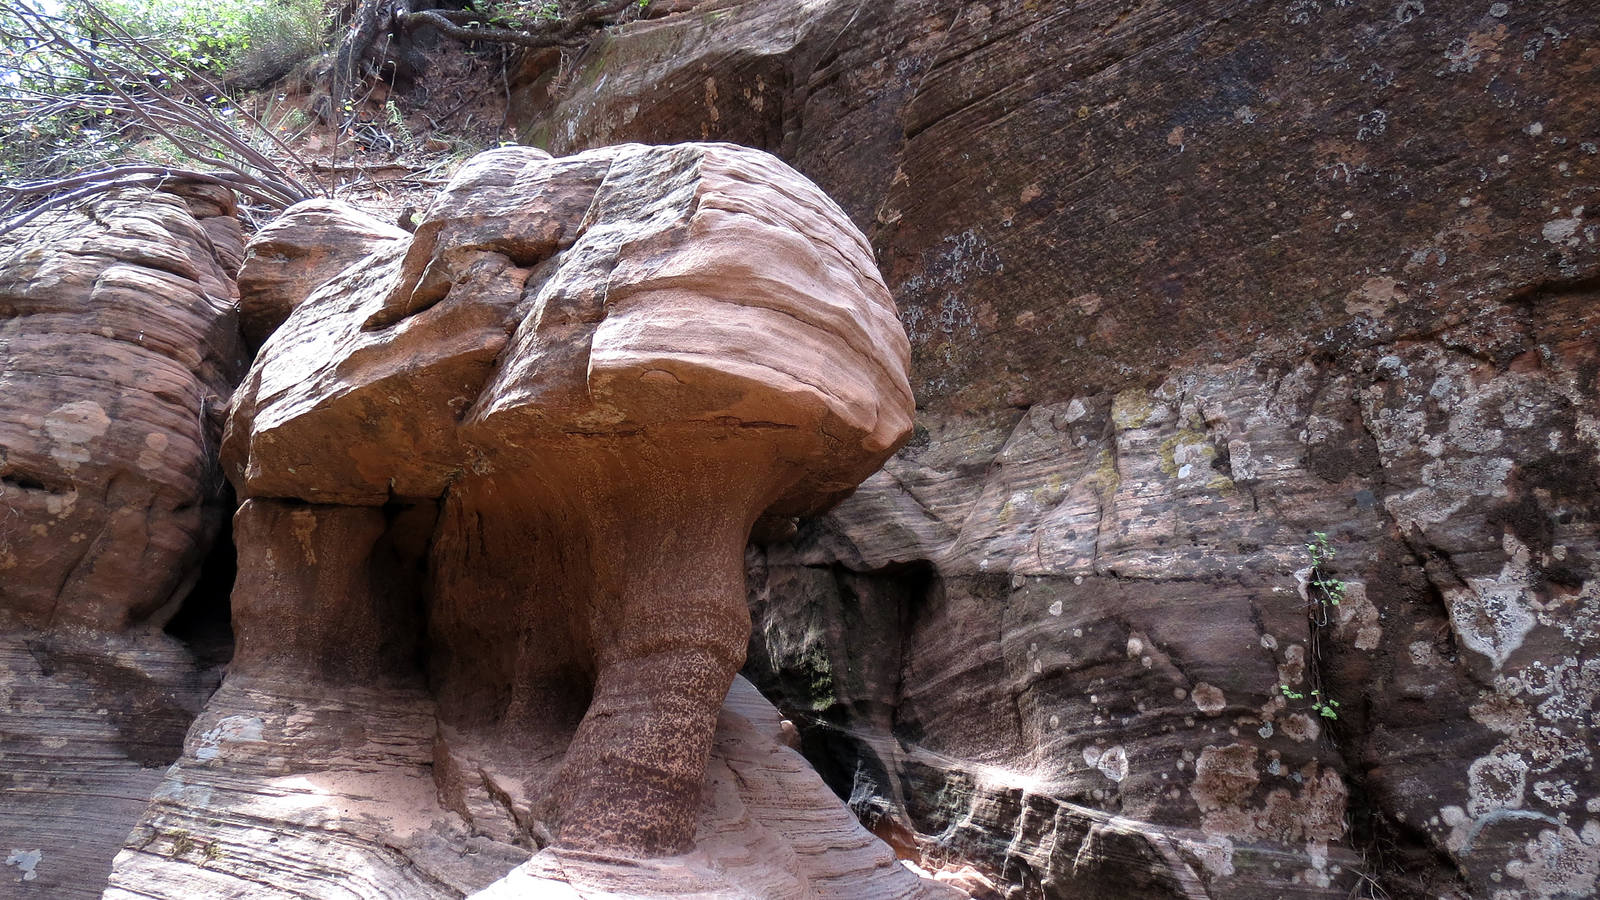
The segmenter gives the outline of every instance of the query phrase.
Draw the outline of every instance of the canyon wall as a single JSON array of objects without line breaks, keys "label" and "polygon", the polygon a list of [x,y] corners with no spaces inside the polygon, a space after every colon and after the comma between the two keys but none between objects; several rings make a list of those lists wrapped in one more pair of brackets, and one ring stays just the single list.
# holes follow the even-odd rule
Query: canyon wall
[{"label": "canyon wall", "polygon": [[[582,56],[572,73],[529,66],[513,89],[524,138],[559,153],[624,140],[727,139],[775,151],[834,196],[868,235],[912,340],[916,436],[840,510],[748,555],[755,628],[747,674],[801,724],[808,756],[868,823],[924,864],[974,862],[1028,896],[1347,896],[1561,897],[1591,894],[1600,865],[1600,787],[1594,775],[1597,623],[1596,300],[1600,298],[1598,23],[1592,3],[1283,2],[727,2],[635,25]],[[1346,584],[1335,607],[1314,581]],[[1312,567],[1319,532],[1334,559]]]},{"label": "canyon wall", "polygon": [[[518,136],[547,150],[493,150],[409,233],[330,204],[312,204],[258,235],[249,267],[230,199],[208,191],[109,197],[0,239],[0,741],[5,896],[108,896],[489,897],[536,890],[931,896],[947,890],[894,864],[895,855],[985,898],[1586,897],[1599,888],[1600,412],[1600,20],[1592,2],[971,2],[967,0],[677,0],[575,53],[532,56],[510,84]],[[726,495],[743,511],[691,535],[619,475],[671,485],[679,452],[623,453],[639,423],[687,440],[671,416],[685,412],[729,441],[670,490],[698,504]],[[217,466],[224,414],[254,347],[266,344],[235,415],[228,468],[241,492],[235,657],[224,629],[183,598],[232,573],[226,551],[201,567],[231,500]],[[736,593],[739,558],[722,537],[756,526],[743,560],[752,628],[743,675],[732,687],[731,612],[684,572],[647,591],[639,574],[704,550]],[[653,869],[549,849],[575,796],[578,839],[704,853]],[[848,351],[804,357],[789,300],[837,293],[867,298],[822,315]],[[617,759],[657,772],[660,798],[607,807]],[[607,567],[626,508],[661,528],[654,550]],[[629,669],[661,633],[699,640],[687,668]],[[544,473],[519,443],[581,434],[609,463],[545,446],[567,478]],[[770,150],[838,203],[756,153],[599,147],[709,140]],[[632,716],[636,696],[685,689],[665,719]],[[766,407],[801,416],[823,444],[795,444]],[[605,615],[567,632],[616,593],[651,625]],[[679,736],[710,766],[694,806]],[[679,244],[713,218],[738,240]],[[772,233],[818,234],[826,264]],[[688,351],[657,340],[672,323],[692,325]],[[785,745],[793,741],[866,831]],[[754,486],[719,492],[717,465]],[[608,722],[578,731],[598,695]],[[740,285],[715,315],[696,304]]]}]

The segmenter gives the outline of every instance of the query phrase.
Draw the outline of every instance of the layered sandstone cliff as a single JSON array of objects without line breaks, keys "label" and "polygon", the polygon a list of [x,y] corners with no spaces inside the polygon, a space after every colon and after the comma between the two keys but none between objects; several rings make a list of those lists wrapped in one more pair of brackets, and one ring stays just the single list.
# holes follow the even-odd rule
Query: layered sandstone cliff
[{"label": "layered sandstone cliff", "polygon": [[[917,435],[841,509],[752,555],[752,678],[804,727],[807,754],[867,821],[928,863],[974,861],[1027,896],[1584,896],[1600,875],[1600,785],[1594,776],[1597,615],[1596,277],[1600,274],[1597,21],[1587,3],[1294,2],[1290,3],[774,2],[727,0],[631,28],[592,52],[565,89],[534,68],[520,93],[526,138],[560,153],[622,139],[730,139],[772,149],[835,196],[867,234],[911,335]],[[1315,533],[1325,533],[1347,596],[1335,609],[1307,585]],[[1340,703],[1321,716],[1311,690]]]},{"label": "layered sandstone cliff", "polygon": [[218,682],[216,644],[206,636],[184,643],[162,628],[195,638],[179,608],[202,577],[202,561],[229,510],[216,456],[229,397],[247,362],[237,331],[233,276],[243,244],[229,193],[191,186],[178,193],[124,192],[42,217],[0,239],[0,757],[5,799],[0,804],[0,842],[9,859],[0,873],[0,896],[99,897],[114,854],[182,746],[186,729]]}]

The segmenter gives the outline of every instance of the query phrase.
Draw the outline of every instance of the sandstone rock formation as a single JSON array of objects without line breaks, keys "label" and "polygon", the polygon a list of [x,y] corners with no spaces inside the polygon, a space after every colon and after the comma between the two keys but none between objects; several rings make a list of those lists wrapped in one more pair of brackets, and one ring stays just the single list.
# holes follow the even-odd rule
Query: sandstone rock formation
[{"label": "sandstone rock formation", "polygon": [[907,344],[865,242],[829,199],[768,155],[726,145],[624,146],[558,159],[526,147],[490,151],[468,162],[429,208],[415,234],[354,241],[355,262],[330,277],[320,246],[346,235],[354,218],[319,202],[294,208],[250,246],[243,281],[270,293],[260,306],[294,309],[266,342],[236,395],[223,446],[224,463],[244,503],[234,521],[240,573],[233,600],[238,646],[228,675],[113,872],[111,897],[165,895],[183,883],[187,895],[456,897],[504,876],[521,847],[548,848],[487,896],[520,895],[534,884],[560,882],[570,891],[765,897],[922,897],[950,892],[916,877],[858,823],[780,738],[777,715],[747,684],[728,695],[748,643],[744,547],[756,520],[819,513],[845,497],[910,435]]},{"label": "sandstone rock formation", "polygon": [[405,237],[407,233],[346,204],[318,199],[300,203],[294,216],[279,216],[260,229],[251,239],[238,274],[241,332],[251,347],[258,349],[263,342],[313,290],[388,241]]},{"label": "sandstone rock formation", "polygon": [[[1600,885],[1597,455],[1600,135],[1594,133],[1600,19],[1585,2],[1451,4],[1411,0],[1161,3],[922,0],[673,0],[663,17],[621,28],[568,68],[536,55],[513,88],[522,138],[566,155],[621,141],[725,140],[770,150],[820,185],[864,232],[906,322],[918,408],[911,440],[832,513],[791,530],[786,508],[759,522],[746,561],[754,628],[745,674],[779,704],[820,775],[893,852],[982,892],[985,877],[1011,897],[1389,897],[1506,900],[1591,896]],[[561,821],[562,758],[591,700],[593,634],[571,632],[580,585],[541,577],[616,536],[578,491],[649,509],[654,496],[617,497],[598,456],[559,447],[562,430],[528,409],[595,422],[589,443],[620,459],[630,438],[610,416],[676,415],[669,393],[704,373],[698,358],[627,368],[690,276],[657,291],[612,259],[670,249],[679,193],[651,194],[606,152],[530,163],[515,150],[475,169],[488,184],[537,186],[533,207],[498,189],[462,191],[412,238],[329,205],[281,220],[245,264],[247,333],[259,342],[290,314],[270,351],[298,368],[256,380],[229,447],[235,475],[253,496],[237,519],[249,575],[238,592],[239,656],[117,864],[111,896],[416,897],[649,890],[864,894],[918,890],[830,806],[739,681],[717,715],[692,853],[633,866],[554,846]],[[160,636],[41,652],[38,642],[0,646],[0,751],[8,768],[6,888],[60,897],[100,879],[115,817],[131,817],[207,687]],[[115,592],[108,620],[141,621],[171,572],[152,568]],[[1317,588],[1307,545],[1320,531],[1336,553],[1327,570],[1347,587],[1337,608]],[[731,619],[684,636],[725,672]],[[197,212],[224,270],[241,256],[224,217]],[[604,225],[660,205],[638,247]],[[666,827],[628,835],[641,848],[682,840],[682,805]],[[30,580],[15,608],[53,608],[52,590]],[[705,723],[714,712],[703,684],[681,719]],[[549,474],[518,469],[536,451],[559,459]],[[566,552],[542,536],[564,530],[588,541]],[[540,360],[545,382],[498,360]],[[683,798],[682,758],[662,794]],[[679,457],[630,472],[658,480]]]},{"label": "sandstone rock formation", "polygon": [[[804,727],[807,755],[878,832],[933,863],[971,861],[1028,896],[1370,896],[1531,898],[1590,895],[1600,881],[1600,786],[1594,774],[1597,628],[1595,299],[1600,267],[1594,89],[1600,25],[1585,4],[1314,2],[1246,4],[713,1],[615,34],[559,91],[543,90],[555,73],[529,70],[518,110],[526,138],[562,154],[619,140],[731,139],[772,150],[825,188],[866,232],[908,325],[919,408],[915,438],[836,513],[756,555],[751,568],[756,636],[747,673]],[[1326,615],[1304,584],[1312,533],[1327,533],[1348,598]],[[1342,704],[1328,720],[1303,699],[1315,682]]]},{"label": "sandstone rock formation", "polygon": [[217,682],[211,663],[161,631],[201,576],[201,562],[226,512],[216,458],[223,416],[245,362],[235,319],[233,275],[242,244],[230,194],[187,186],[178,193],[130,192],[106,196],[71,211],[50,213],[0,239],[0,743],[5,799],[0,805],[0,839],[10,860],[0,872],[5,897],[99,897],[113,856],[182,744],[185,729]]},{"label": "sandstone rock formation", "polygon": [[218,430],[245,361],[237,333],[232,275],[212,233],[239,239],[231,201],[194,188],[196,213],[174,194],[108,197],[82,210],[47,217],[0,242],[0,385],[0,488],[7,524],[0,532],[0,571],[13,574],[0,582],[0,623],[36,627],[71,624],[112,631],[170,616],[198,572],[198,563],[222,514],[215,468]]}]

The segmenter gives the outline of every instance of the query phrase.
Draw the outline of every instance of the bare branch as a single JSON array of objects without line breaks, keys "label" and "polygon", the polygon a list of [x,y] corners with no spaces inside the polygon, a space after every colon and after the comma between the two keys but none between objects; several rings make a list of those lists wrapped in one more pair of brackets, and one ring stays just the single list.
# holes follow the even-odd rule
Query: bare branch
[{"label": "bare branch", "polygon": [[[155,43],[136,37],[88,0],[81,5],[97,42],[87,47],[65,20],[19,2],[13,10],[14,31],[24,32],[32,46],[58,54],[82,71],[62,76],[77,92],[53,96],[18,84],[8,87],[7,105],[15,107],[22,97],[36,97],[45,103],[29,107],[33,115],[81,114],[88,121],[110,121],[112,129],[89,133],[89,146],[135,127],[166,139],[178,153],[203,165],[205,170],[147,164],[126,164],[61,178],[44,178],[0,187],[0,218],[0,234],[11,231],[45,211],[75,204],[99,191],[130,186],[158,186],[178,179],[222,185],[274,209],[283,207],[318,194],[297,179],[252,141],[237,131],[216,107],[226,93],[209,79],[166,53]],[[310,169],[281,138],[244,109],[233,111],[261,130],[271,149]],[[48,163],[38,171],[48,171],[57,164]],[[56,72],[41,72],[53,81]]]},{"label": "bare branch", "polygon": [[284,206],[281,199],[264,194],[254,179],[162,166],[126,165],[59,179],[4,186],[0,188],[14,195],[0,210],[11,209],[20,197],[43,196],[47,198],[18,215],[0,223],[0,236],[7,234],[47,211],[72,205],[109,190],[130,187],[160,187],[170,183],[188,181],[222,185],[273,207]]}]

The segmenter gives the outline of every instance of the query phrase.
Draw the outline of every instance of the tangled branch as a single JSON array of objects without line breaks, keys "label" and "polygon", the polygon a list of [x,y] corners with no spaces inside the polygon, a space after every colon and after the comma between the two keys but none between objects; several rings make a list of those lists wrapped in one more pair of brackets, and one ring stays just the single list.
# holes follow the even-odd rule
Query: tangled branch
[{"label": "tangled branch", "polygon": [[450,10],[435,8],[426,0],[363,0],[339,49],[335,64],[336,94],[343,97],[364,71],[374,71],[367,63],[381,39],[402,40],[404,35],[426,26],[459,41],[505,44],[527,49],[582,46],[600,29],[623,22],[629,13],[642,14],[650,0],[570,0],[542,3],[520,15],[507,15],[505,8]]},{"label": "tangled branch", "polygon": [[595,29],[614,23],[613,16],[641,6],[636,0],[604,0],[563,15],[556,15],[513,23],[508,27],[495,27],[484,23],[475,12],[448,12],[428,9],[411,12],[404,20],[408,27],[431,25],[450,37],[464,41],[484,41],[509,44],[532,49],[559,46],[572,47],[586,42]]},{"label": "tangled branch", "polygon": [[[71,205],[107,189],[188,180],[224,185],[264,205],[279,208],[326,192],[311,188],[283,168],[273,155],[310,169],[291,147],[244,109],[230,109],[266,139],[266,148],[259,147],[224,118],[224,91],[212,81],[163,50],[156,42],[133,35],[91,2],[82,3],[83,21],[74,24],[19,1],[10,12],[16,31],[0,30],[0,35],[41,60],[46,52],[74,67],[73,71],[29,71],[48,87],[44,91],[19,84],[7,86],[0,102],[17,107],[28,105],[33,116],[71,114],[111,122],[113,134],[146,133],[161,137],[196,167],[162,166],[130,161],[68,177],[36,177],[0,186],[0,235],[12,230],[47,210]],[[79,36],[86,30],[92,39]]]},{"label": "tangled branch", "polygon": [[[72,206],[99,193],[120,188],[139,187],[159,188],[174,182],[197,182],[222,185],[268,206],[280,208],[296,201],[266,192],[255,180],[225,172],[205,172],[177,167],[125,164],[74,176],[4,185],[0,185],[0,192],[8,196],[0,204],[0,236],[7,234],[49,210]],[[23,211],[12,214],[20,206]]]}]

